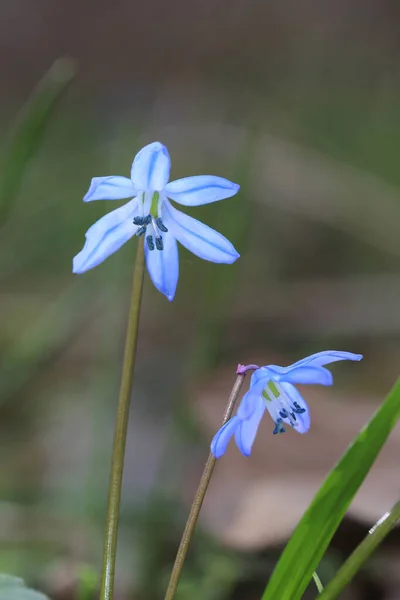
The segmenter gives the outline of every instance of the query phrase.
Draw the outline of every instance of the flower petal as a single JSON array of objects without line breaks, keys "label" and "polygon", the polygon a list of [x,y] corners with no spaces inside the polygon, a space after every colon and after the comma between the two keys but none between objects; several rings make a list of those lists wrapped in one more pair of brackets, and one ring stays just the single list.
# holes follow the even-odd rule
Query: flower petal
[{"label": "flower petal", "polygon": [[165,186],[169,179],[170,169],[170,157],[167,148],[159,142],[154,142],[141,149],[136,156],[132,164],[131,175],[132,182],[136,189],[145,190],[161,191]]},{"label": "flower petal", "polygon": [[86,234],[86,242],[81,252],[76,255],[73,260],[73,272],[79,274],[97,266],[117,250],[134,235],[138,228],[133,222],[133,218],[137,210],[137,203],[136,199],[127,203],[123,206],[107,214],[90,227]]},{"label": "flower petal", "polygon": [[92,178],[89,189],[83,199],[84,202],[89,202],[97,200],[117,200],[131,198],[137,194],[132,184],[132,182],[129,178],[121,176],[107,176],[105,177],[96,177]]},{"label": "flower petal", "polygon": [[311,355],[291,365],[293,367],[302,365],[323,366],[330,363],[338,361],[345,360],[360,361],[363,357],[363,355],[342,351],[333,351],[324,351],[317,353]]},{"label": "flower petal", "polygon": [[175,238],[190,251],[201,258],[216,263],[226,263],[230,264],[236,261],[239,255],[231,243],[221,234],[197,220],[177,210],[165,199],[163,205],[163,213],[162,217],[165,224]]},{"label": "flower petal", "polygon": [[303,384],[318,384],[328,386],[333,384],[333,377],[329,370],[325,369],[324,367],[308,366],[309,365],[293,367],[280,367],[275,365],[271,365],[267,367],[270,374],[270,378],[274,381],[281,382],[285,382]]},{"label": "flower petal", "polygon": [[269,372],[268,367],[262,367],[255,370],[251,377],[250,384],[250,388],[256,393],[261,393],[264,388],[267,384],[271,377]]},{"label": "flower petal", "polygon": [[246,419],[241,421],[240,425],[235,432],[235,440],[239,449],[243,455],[248,456],[250,455],[259,425],[264,414],[266,407],[265,403],[261,397],[256,397],[254,402],[252,414]]},{"label": "flower petal", "polygon": [[236,429],[240,423],[240,418],[236,415],[227,422],[216,434],[213,439],[211,443],[211,451],[217,459],[221,457],[226,451],[227,446],[230,440]]},{"label": "flower petal", "polygon": [[302,413],[296,413],[296,422],[298,425],[294,428],[297,432],[301,433],[305,433],[309,430],[310,426],[310,415],[308,406],[306,402],[296,387],[295,387],[289,383],[281,382],[280,384],[285,393],[292,404],[296,403],[305,411]]},{"label": "flower petal", "polygon": [[206,204],[225,199],[233,196],[239,191],[240,186],[224,178],[207,175],[197,176],[187,177],[168,183],[165,188],[167,196],[173,200],[185,206],[197,206]]},{"label": "flower petal", "polygon": [[163,236],[164,247],[162,251],[155,249],[150,251],[146,242],[145,249],[146,263],[150,278],[157,289],[167,297],[169,301],[172,301],[175,295],[177,285],[179,276],[179,262],[177,242],[171,234],[168,233]]}]

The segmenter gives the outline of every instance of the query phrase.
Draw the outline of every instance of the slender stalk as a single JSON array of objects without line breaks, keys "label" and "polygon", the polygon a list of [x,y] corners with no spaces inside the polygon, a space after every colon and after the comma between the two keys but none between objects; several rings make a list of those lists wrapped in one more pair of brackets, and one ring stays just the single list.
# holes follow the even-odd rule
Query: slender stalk
[{"label": "slender stalk", "polygon": [[314,571],[313,574],[313,579],[319,593],[320,594],[322,593],[324,589],[321,581],[316,571]]},{"label": "slender stalk", "polygon": [[112,600],[113,596],[119,513],[127,432],[131,392],[137,345],[140,310],[143,286],[144,264],[144,249],[143,238],[139,238],[134,270],[132,294],[128,322],[125,349],[116,419],[111,467],[103,558],[100,594],[100,600]]},{"label": "slender stalk", "polygon": [[[216,463],[216,459],[212,453],[210,453],[205,466],[188,518],[180,543],[164,600],[173,600],[176,593],[184,563],[193,534],[209,483]],[[222,426],[229,420],[232,415],[241,387],[245,378],[246,372],[240,371],[238,367],[236,379],[230,395],[222,422]]]},{"label": "slender stalk", "polygon": [[338,571],[333,580],[331,580],[319,597],[319,600],[331,600],[338,597],[343,590],[363,564],[391,530],[400,518],[400,501],[394,505],[391,511],[385,514],[371,529],[369,533],[345,562]]}]

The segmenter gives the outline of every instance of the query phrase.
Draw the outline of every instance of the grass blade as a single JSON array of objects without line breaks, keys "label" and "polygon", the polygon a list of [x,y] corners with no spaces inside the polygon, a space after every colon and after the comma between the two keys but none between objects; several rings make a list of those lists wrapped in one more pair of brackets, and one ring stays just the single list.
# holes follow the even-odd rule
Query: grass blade
[{"label": "grass blade", "polygon": [[301,598],[334,534],[343,518],[354,496],[364,480],[376,458],[400,416],[400,378],[383,403],[368,423],[361,431],[329,474],[296,528],[283,553],[262,596],[262,600],[296,600]]},{"label": "grass blade", "polygon": [[74,75],[74,66],[72,60],[65,58],[60,58],[55,61],[52,66],[39,83],[23,108],[16,124],[6,151],[1,171],[0,186],[0,226],[6,221],[13,201],[17,195],[25,170],[30,159],[35,153],[42,139],[45,128],[55,107]]}]

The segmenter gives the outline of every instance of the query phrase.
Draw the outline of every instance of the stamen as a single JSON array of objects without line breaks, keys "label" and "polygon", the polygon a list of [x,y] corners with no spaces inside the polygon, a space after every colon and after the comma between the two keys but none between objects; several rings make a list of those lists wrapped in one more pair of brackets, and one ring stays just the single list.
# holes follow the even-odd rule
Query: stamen
[{"label": "stamen", "polygon": [[146,226],[143,226],[139,228],[136,233],[137,236],[140,237],[144,234],[145,234],[146,230]]},{"label": "stamen", "polygon": [[300,406],[297,401],[293,403],[293,407],[292,407],[294,412],[298,414],[302,414],[302,413],[306,412],[306,409],[300,407]]},{"label": "stamen", "polygon": [[140,216],[136,216],[135,218],[134,216],[133,223],[136,225],[144,225],[144,220],[145,218]]},{"label": "stamen", "polygon": [[149,225],[150,224],[152,219],[151,215],[147,215],[147,216],[143,218],[143,222],[145,225]]},{"label": "stamen", "polygon": [[286,431],[285,427],[284,427],[282,419],[278,418],[276,422],[276,426],[273,432],[274,436],[275,435],[287,432]]},{"label": "stamen", "polygon": [[166,226],[164,224],[161,218],[159,216],[156,220],[156,223],[157,225],[160,230],[161,231],[165,233],[169,231],[168,230]]},{"label": "stamen", "polygon": [[163,245],[163,241],[161,235],[160,237],[156,237],[155,240],[157,250],[162,251],[164,247]]},{"label": "stamen", "polygon": [[282,409],[279,414],[280,414],[280,415],[284,420],[284,418],[288,418],[289,415],[287,411],[285,410],[287,409]]},{"label": "stamen", "polygon": [[295,422],[297,419],[294,412],[291,412],[290,414]]},{"label": "stamen", "polygon": [[150,251],[153,251],[155,248],[154,244],[153,237],[152,235],[148,235],[146,238],[147,244]]}]

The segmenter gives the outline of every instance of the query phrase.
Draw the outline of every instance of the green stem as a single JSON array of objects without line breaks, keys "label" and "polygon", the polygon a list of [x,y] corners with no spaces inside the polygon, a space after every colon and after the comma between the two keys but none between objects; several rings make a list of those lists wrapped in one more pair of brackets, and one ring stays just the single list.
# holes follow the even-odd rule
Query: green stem
[{"label": "green stem", "polygon": [[400,501],[395,504],[390,512],[385,514],[372,528],[369,533],[345,562],[334,577],[325,588],[323,592],[319,597],[319,600],[331,600],[338,597],[343,590],[363,564],[391,530],[400,518]]},{"label": "green stem", "polygon": [[132,384],[136,353],[139,323],[139,318],[143,286],[144,264],[144,249],[143,238],[139,238],[133,278],[133,284],[126,339],[120,390],[115,428],[108,500],[101,583],[100,600],[112,600],[113,595],[117,544],[119,512],[127,431]]},{"label": "green stem", "polygon": [[320,594],[322,593],[324,589],[321,581],[316,571],[314,571],[313,574],[313,579],[319,593]]},{"label": "green stem", "polygon": [[[179,582],[184,563],[193,534],[203,502],[216,462],[214,455],[210,453],[205,466],[188,518],[180,543],[168,586],[164,600],[174,600]],[[238,374],[231,392],[222,422],[222,426],[231,418],[239,393],[245,377],[245,372]]]}]

